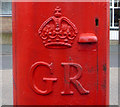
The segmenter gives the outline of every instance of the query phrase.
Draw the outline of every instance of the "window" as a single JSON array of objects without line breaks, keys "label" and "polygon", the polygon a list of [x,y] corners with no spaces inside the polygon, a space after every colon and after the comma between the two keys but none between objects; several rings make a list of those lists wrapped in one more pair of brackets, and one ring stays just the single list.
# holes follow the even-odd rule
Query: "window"
[{"label": "window", "polygon": [[120,0],[110,0],[110,28],[114,28],[112,29],[118,28],[119,24],[120,14]]},{"label": "window", "polygon": [[11,16],[12,14],[12,3],[10,2],[2,2],[1,11],[0,12],[0,16]]}]

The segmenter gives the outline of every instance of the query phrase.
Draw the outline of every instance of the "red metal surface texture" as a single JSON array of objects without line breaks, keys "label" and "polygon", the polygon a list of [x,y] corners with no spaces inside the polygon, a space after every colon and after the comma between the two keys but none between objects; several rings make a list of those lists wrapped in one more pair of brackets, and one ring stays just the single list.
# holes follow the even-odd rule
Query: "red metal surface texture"
[{"label": "red metal surface texture", "polygon": [[13,64],[14,98],[14,105],[109,105],[109,3],[107,2],[13,2]]},{"label": "red metal surface texture", "polygon": [[97,36],[95,34],[91,33],[84,33],[82,34],[81,34],[79,38],[78,43],[94,43],[98,41]]}]

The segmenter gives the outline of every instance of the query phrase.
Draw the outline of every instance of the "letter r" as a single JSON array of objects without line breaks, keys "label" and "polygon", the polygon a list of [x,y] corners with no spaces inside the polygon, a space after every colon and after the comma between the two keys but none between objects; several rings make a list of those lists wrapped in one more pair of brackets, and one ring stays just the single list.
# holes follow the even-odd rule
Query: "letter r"
[{"label": "letter r", "polygon": [[[83,87],[78,80],[81,76],[82,70],[82,68],[79,64],[75,63],[61,63],[64,67],[64,77],[65,85],[64,83],[65,87],[64,85],[64,91],[60,93],[64,95],[69,95],[73,94],[73,91],[70,90],[70,82],[73,84],[80,94],[87,94],[90,92],[83,88]],[[75,67],[75,68],[78,72],[74,77],[70,77],[69,73],[70,75],[70,69],[71,67]]]}]

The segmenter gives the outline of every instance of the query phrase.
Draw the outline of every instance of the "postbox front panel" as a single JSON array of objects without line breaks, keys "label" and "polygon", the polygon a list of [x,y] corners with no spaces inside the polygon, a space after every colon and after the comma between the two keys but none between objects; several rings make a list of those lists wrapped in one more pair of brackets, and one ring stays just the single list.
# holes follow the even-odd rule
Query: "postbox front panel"
[{"label": "postbox front panel", "polygon": [[19,2],[17,3],[13,3],[13,52],[14,56],[13,60],[14,70],[14,104],[21,105],[96,105],[100,104],[103,105],[108,104],[108,67],[107,57],[108,39],[108,28],[109,22],[107,13],[108,11],[108,2],[45,2],[33,2],[25,3]]}]

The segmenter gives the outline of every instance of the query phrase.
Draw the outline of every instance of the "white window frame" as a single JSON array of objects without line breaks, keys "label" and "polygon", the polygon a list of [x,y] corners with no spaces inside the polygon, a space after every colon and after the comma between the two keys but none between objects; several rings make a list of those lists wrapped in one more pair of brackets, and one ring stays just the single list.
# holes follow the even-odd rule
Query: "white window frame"
[{"label": "white window frame", "polygon": [[10,14],[0,14],[0,17],[12,17],[12,15]]},{"label": "white window frame", "polygon": [[[119,8],[117,4],[117,7],[114,7],[114,2],[115,4],[114,0],[110,0],[112,1],[112,7],[110,4],[110,8],[112,11],[112,26],[110,26],[110,29],[119,29],[119,27],[114,26],[114,9],[120,9],[120,6]],[[117,0],[117,2],[118,2],[118,1]],[[111,16],[110,15],[110,17],[111,17]]]}]

